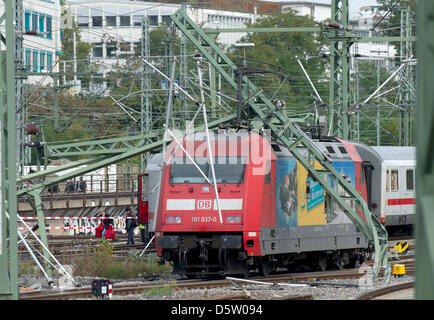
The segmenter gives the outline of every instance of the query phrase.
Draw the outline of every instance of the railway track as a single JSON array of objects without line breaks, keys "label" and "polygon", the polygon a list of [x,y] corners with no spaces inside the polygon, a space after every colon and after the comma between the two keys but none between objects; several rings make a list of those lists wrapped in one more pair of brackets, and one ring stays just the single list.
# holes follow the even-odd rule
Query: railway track
[{"label": "railway track", "polygon": [[[214,301],[225,300],[259,300],[258,298],[254,297],[250,294],[246,293],[247,294],[235,295],[227,295],[210,298],[208,300]],[[311,295],[291,295],[289,296],[279,297],[272,300],[313,300],[313,296]]]},{"label": "railway track", "polygon": [[[344,270],[317,272],[289,273],[283,274],[278,274],[264,278],[265,277],[255,277],[244,279],[231,278],[215,280],[191,280],[169,281],[160,280],[158,281],[142,282],[131,284],[113,284],[113,295],[124,295],[139,294],[147,290],[166,287],[175,290],[200,289],[205,289],[235,286],[241,286],[250,282],[258,281],[264,283],[274,284],[278,286],[296,284],[303,284],[311,286],[325,286],[329,285],[335,287],[341,285],[334,283],[329,284],[324,280],[347,279],[356,279],[366,275],[358,269],[346,269]],[[20,300],[62,300],[85,299],[90,299],[94,298],[90,285],[84,287],[69,289],[62,292],[44,291],[26,291],[20,292]],[[414,259],[410,256],[401,256],[405,259],[395,261],[395,263],[406,264],[406,273],[409,275],[414,274]],[[244,294],[233,296],[227,296],[225,299],[229,300],[234,299],[250,299]],[[281,298],[290,300],[301,299],[307,300],[312,298],[292,296]],[[369,260],[366,265],[373,264]],[[352,285],[342,284],[344,287]]]},{"label": "railway track", "polygon": [[399,284],[398,284],[381,288],[379,289],[372,290],[365,293],[358,297],[356,300],[365,300],[386,299],[392,296],[396,299],[402,299],[399,295],[401,292],[409,290],[414,288],[414,282],[407,282]]},{"label": "railway track", "polygon": [[[102,239],[96,239],[93,237],[84,237],[72,240],[70,236],[69,238],[49,240],[49,247],[51,252],[58,258],[66,258],[68,259],[81,256],[85,254],[92,254],[95,248],[102,243]],[[142,241],[135,237],[135,245],[126,245],[127,238],[118,237],[117,241],[109,241],[108,244],[112,245],[115,257],[120,258],[124,258],[129,254],[130,250],[135,249],[140,251],[144,249],[146,245],[140,242]],[[20,262],[30,261],[32,258],[22,243],[18,248],[18,255]],[[156,251],[153,243],[147,248],[146,253],[154,252]],[[39,248],[39,244],[35,242],[30,243]]]},{"label": "railway track", "polygon": [[[113,284],[113,295],[119,295],[139,294],[147,290],[155,288],[169,287],[175,290],[216,288],[221,287],[233,286],[235,282],[225,279],[220,280],[206,281],[185,280],[179,281],[158,281],[142,282],[134,284]],[[277,274],[273,276],[265,278],[253,277],[249,279],[272,283],[280,283],[284,282],[295,283],[319,286],[320,285],[328,285],[323,280],[353,278],[361,278],[364,274],[358,269],[346,269],[338,271],[312,272]],[[90,248],[95,248],[102,240],[87,236],[82,236],[78,238],[71,239],[71,237],[58,237],[50,239],[50,246],[56,255],[60,255],[66,257],[70,257],[88,252]],[[60,292],[51,290],[45,291],[24,291],[20,292],[20,299],[25,300],[60,300],[83,299],[90,299],[95,298],[89,285],[83,287],[70,289]],[[402,255],[397,255],[391,256],[391,265],[398,264],[405,264],[406,274],[410,275],[414,274],[414,255],[409,253]],[[133,246],[125,244],[126,240],[121,238],[123,242],[113,242],[115,254],[119,257],[125,256],[132,249],[142,250],[146,245],[140,244]],[[228,297],[225,299],[250,299],[242,295],[238,295],[233,297]],[[366,261],[365,264],[369,266],[372,265],[373,261]],[[148,247],[147,251],[151,251],[156,250],[152,247]],[[297,297],[285,297],[290,300],[297,299]],[[300,299],[310,299],[307,296]],[[242,281],[236,281],[239,285]]]},{"label": "railway track", "polygon": [[[113,295],[121,295],[138,294],[142,293],[146,290],[165,287],[169,287],[175,290],[198,289],[206,289],[233,286],[239,286],[250,283],[246,281],[258,281],[278,285],[305,284],[309,285],[308,281],[315,282],[321,280],[359,278],[364,275],[357,269],[348,269],[348,270],[317,272],[294,273],[278,275],[274,275],[269,277],[254,277],[246,279],[237,279],[233,278],[227,279],[199,281],[195,280],[165,281],[160,281],[144,282],[132,284],[113,284]],[[60,300],[83,299],[90,299],[94,297],[90,286],[87,286],[79,288],[69,289],[62,292],[52,292],[48,291],[44,292],[40,291],[20,292],[20,300]]]}]

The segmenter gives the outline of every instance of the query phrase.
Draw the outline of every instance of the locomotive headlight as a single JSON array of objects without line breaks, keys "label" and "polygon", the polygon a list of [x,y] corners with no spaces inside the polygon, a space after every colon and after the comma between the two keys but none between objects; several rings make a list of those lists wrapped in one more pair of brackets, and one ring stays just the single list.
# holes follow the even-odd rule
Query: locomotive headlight
[{"label": "locomotive headlight", "polygon": [[179,216],[167,216],[166,219],[166,223],[181,223],[182,221],[181,217]]},{"label": "locomotive headlight", "polygon": [[241,216],[226,216],[226,223],[241,223]]}]

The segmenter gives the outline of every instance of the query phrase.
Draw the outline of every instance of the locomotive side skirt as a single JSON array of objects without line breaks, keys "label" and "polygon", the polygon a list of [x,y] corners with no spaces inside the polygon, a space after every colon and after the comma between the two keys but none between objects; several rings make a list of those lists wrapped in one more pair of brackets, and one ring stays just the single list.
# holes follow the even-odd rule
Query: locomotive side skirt
[{"label": "locomotive side skirt", "polygon": [[360,232],[358,232],[353,224],[338,225],[310,226],[265,228],[261,228],[260,236],[261,248],[264,255],[278,254],[283,253],[297,253],[319,251],[337,250],[358,248],[363,249],[368,247],[368,239]]}]

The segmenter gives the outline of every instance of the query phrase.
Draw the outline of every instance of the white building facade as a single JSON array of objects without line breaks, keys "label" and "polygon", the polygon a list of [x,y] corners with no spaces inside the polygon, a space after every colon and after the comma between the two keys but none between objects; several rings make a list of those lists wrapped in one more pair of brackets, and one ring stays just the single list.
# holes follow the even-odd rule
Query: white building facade
[{"label": "white building facade", "polygon": [[[388,42],[373,41],[356,43],[351,47],[351,54],[356,55],[354,54],[360,55],[359,60],[372,62],[381,67],[392,68],[394,65],[394,61],[396,54],[396,48]],[[365,6],[358,10],[359,17],[350,19],[350,24],[354,33],[361,37],[372,37],[375,41],[375,37],[379,36],[377,32],[373,31],[374,27],[382,16],[382,15],[377,12],[377,7]]]},{"label": "white building facade", "polygon": [[313,1],[285,1],[281,3],[282,12],[285,12],[286,9],[291,9],[297,12],[298,15],[311,17],[315,22],[321,22],[331,17],[331,5],[329,4],[320,3]]},{"label": "white building facade", "polygon": [[[390,68],[394,65],[393,60],[396,54],[396,48],[387,42],[372,41],[366,42],[354,43],[349,50],[352,56],[358,55],[358,60],[369,61],[384,67]],[[377,33],[372,30],[375,25],[382,16],[377,10],[377,7],[369,6],[362,6],[358,11],[355,16],[349,19],[349,23],[353,32],[358,36],[363,37],[376,37]],[[287,1],[281,3],[282,11],[288,8],[296,11],[298,15],[311,17],[315,22],[322,22],[331,17],[331,5],[312,1]]]},{"label": "white building facade", "polygon": [[[65,2],[72,16],[80,29],[81,41],[93,44],[91,55],[92,62],[99,63],[102,67],[101,77],[115,64],[121,65],[126,61],[119,58],[119,55],[126,55],[134,53],[135,48],[140,47],[142,36],[142,18],[148,17],[150,31],[166,21],[171,22],[170,16],[181,8],[181,4],[173,3],[151,2],[122,0],[114,1],[109,0],[99,1],[70,0]],[[194,22],[204,28],[243,28],[255,19],[255,12],[245,12],[208,8],[194,8],[188,7],[187,12]],[[232,45],[242,38],[246,33],[224,33],[219,35],[217,41],[225,46]]]},{"label": "white building facade", "polygon": [[47,74],[50,72],[59,72],[59,67],[57,61],[62,52],[61,45],[61,7],[60,0],[23,0],[23,15],[22,19],[23,23],[23,60],[25,67],[29,74],[26,82],[32,84],[48,85],[53,83],[53,79]]}]

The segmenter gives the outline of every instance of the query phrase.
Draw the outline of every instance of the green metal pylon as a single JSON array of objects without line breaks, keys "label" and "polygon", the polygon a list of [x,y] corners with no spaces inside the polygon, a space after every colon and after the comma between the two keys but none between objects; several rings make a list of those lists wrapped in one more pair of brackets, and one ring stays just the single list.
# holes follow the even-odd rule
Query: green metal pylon
[{"label": "green metal pylon", "polygon": [[[290,118],[276,107],[271,101],[262,94],[262,90],[257,87],[243,75],[242,79],[243,84],[249,90],[247,95],[243,89],[242,96],[243,102],[251,107],[263,122],[265,126],[271,129],[277,139],[292,152],[297,159],[317,182],[322,186],[330,198],[335,201],[361,232],[365,234],[374,247],[375,255],[374,274],[378,275],[381,267],[385,268],[385,275],[387,280],[391,271],[388,258],[387,231],[377,218],[370,212],[366,203],[363,198],[344,178],[340,173],[335,170],[327,156],[318,149],[310,138],[297,126],[296,122],[303,122],[304,119]],[[238,87],[235,74],[237,67],[206,33],[193,22],[182,9],[170,16],[174,22],[200,52],[236,91]],[[319,172],[312,164],[315,160],[319,162],[324,169]],[[340,186],[350,197],[343,197],[337,191]],[[333,183],[329,184],[324,178],[324,174],[328,176]],[[351,201],[351,206],[346,202]]]},{"label": "green metal pylon", "polygon": [[[347,140],[351,139],[350,134],[351,123],[349,111],[350,97],[350,72],[349,72],[350,58],[349,51],[351,44],[348,40],[349,13],[348,8],[348,0],[332,0],[331,7],[331,24],[337,28],[328,30],[335,34],[329,36],[332,38],[330,46],[330,87],[329,116],[329,135],[336,136]],[[342,31],[338,26],[344,29]]]},{"label": "green metal pylon", "polygon": [[434,216],[433,212],[434,204],[434,159],[433,155],[434,135],[434,92],[433,88],[434,78],[433,72],[434,68],[434,37],[432,36],[434,31],[434,1],[430,0],[419,0],[418,5],[418,26],[417,30],[418,42],[417,46],[418,62],[417,82],[418,86],[417,99],[417,157],[416,180],[416,220],[415,224],[416,236],[416,299],[434,299],[434,235],[433,231],[434,221]]},{"label": "green metal pylon", "polygon": [[1,40],[5,49],[0,52],[0,123],[1,133],[0,137],[1,151],[1,184],[0,219],[1,224],[0,229],[0,299],[18,299],[18,258],[17,241],[18,237],[17,232],[17,187],[16,180],[17,174],[16,151],[16,111],[15,88],[15,70],[14,59],[15,55],[14,46],[14,1],[4,1],[4,12],[1,18],[0,22],[4,22],[5,30],[2,35]]},{"label": "green metal pylon", "polygon": [[[45,217],[43,209],[43,203],[42,205],[41,195],[43,191],[43,188],[39,188],[34,190],[27,195],[32,196],[33,200],[32,206],[36,213],[39,229],[38,227],[40,239],[47,249],[49,247],[48,240],[45,221]],[[42,250],[43,254],[46,260],[46,271],[49,276],[51,276],[51,268],[49,264],[50,259],[50,255],[43,247]]]}]

